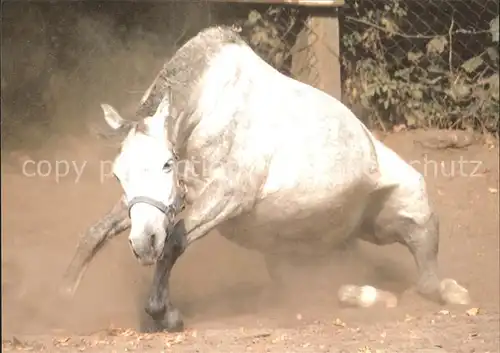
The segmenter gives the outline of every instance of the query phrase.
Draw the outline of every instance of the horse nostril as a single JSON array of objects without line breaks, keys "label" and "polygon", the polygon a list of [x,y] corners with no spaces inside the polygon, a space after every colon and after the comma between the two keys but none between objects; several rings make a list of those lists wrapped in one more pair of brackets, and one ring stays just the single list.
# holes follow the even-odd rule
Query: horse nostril
[{"label": "horse nostril", "polygon": [[156,236],[153,232],[150,236],[150,244],[153,249],[155,248],[155,238]]}]

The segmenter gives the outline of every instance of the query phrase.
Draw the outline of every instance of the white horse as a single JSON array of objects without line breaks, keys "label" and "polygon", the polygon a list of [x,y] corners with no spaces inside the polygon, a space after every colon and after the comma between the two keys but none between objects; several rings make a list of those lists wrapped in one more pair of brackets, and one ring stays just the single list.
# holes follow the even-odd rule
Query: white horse
[{"label": "white horse", "polygon": [[[168,279],[174,262],[190,244],[217,228],[221,235],[242,246],[262,252],[272,276],[276,276],[274,269],[285,255],[318,257],[332,255],[332,250],[341,243],[354,238],[381,245],[395,243],[403,243],[414,257],[418,270],[417,290],[424,296],[439,302],[468,304],[467,291],[451,280],[441,280],[436,270],[439,240],[438,218],[430,205],[423,176],[391,150],[376,139],[346,106],[326,93],[283,75],[265,62],[232,29],[215,27],[204,30],[185,44],[165,65],[141,102],[143,114],[153,116],[136,124],[124,119],[110,105],[103,105],[105,119],[114,130],[126,127],[129,132],[113,165],[113,172],[122,185],[129,206],[131,228],[129,239],[133,253],[142,264],[156,264],[156,273],[146,311],[169,330],[181,327],[182,321],[168,294]],[[174,172],[173,155],[189,164],[190,175]],[[181,197],[186,203],[186,212],[180,221],[173,222]]]}]

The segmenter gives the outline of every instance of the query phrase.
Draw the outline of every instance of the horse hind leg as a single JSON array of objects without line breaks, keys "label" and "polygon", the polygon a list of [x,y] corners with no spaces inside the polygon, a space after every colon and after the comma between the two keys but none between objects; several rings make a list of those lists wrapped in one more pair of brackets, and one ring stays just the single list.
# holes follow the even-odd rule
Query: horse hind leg
[{"label": "horse hind leg", "polygon": [[389,244],[397,242],[407,247],[414,258],[417,268],[418,276],[416,288],[420,295],[435,302],[441,303],[460,304],[466,305],[470,302],[468,291],[452,279],[439,280],[438,271],[439,233],[439,221],[437,216],[429,206],[425,186],[420,178],[417,184],[400,185],[380,190],[374,196],[374,200],[370,215],[364,221],[364,232],[361,238],[377,245]]}]

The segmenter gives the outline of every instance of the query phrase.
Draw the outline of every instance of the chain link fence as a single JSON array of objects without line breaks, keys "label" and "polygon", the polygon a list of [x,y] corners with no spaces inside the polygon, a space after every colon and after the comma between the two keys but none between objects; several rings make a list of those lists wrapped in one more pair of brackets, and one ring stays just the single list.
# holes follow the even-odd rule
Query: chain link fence
[{"label": "chain link fence", "polygon": [[[420,1],[412,0],[352,0],[339,9],[340,29],[340,53],[335,53],[340,59],[342,67],[342,100],[356,112],[358,116],[373,128],[389,129],[396,126],[471,129],[487,132],[499,132],[499,94],[498,3],[493,0]],[[249,21],[258,33],[257,39],[252,43],[264,58],[279,67],[283,66],[283,58],[303,56],[299,63],[295,60],[286,68],[289,75],[317,87],[325,76],[333,75],[330,68],[321,61],[308,46],[314,41],[321,40],[320,35],[311,23],[311,16],[308,8],[293,9],[282,7],[273,7],[262,14],[253,14],[251,18],[267,19],[272,13],[269,23],[274,26],[278,15],[282,23],[300,22],[294,26],[281,26],[276,30],[257,27],[255,19]],[[262,48],[262,36],[268,37],[270,33],[274,35],[273,45]],[[270,48],[279,48],[279,58],[273,62],[275,52]],[[301,40],[300,33],[305,33],[306,40]],[[295,43],[287,48],[282,43]]]},{"label": "chain link fence", "polygon": [[499,22],[497,1],[489,0],[420,1],[412,0],[389,0],[384,2],[373,0],[353,0],[342,11],[342,56],[345,102],[369,115],[370,120],[379,127],[386,128],[393,124],[405,124],[406,126],[475,129],[482,131],[499,131],[499,67],[498,34]]},{"label": "chain link fence", "polygon": [[334,73],[333,61],[338,61],[338,54],[333,41],[337,38],[331,33],[326,33],[332,28],[321,21],[328,20],[326,12],[335,15],[334,9],[314,9],[303,7],[281,6],[271,6],[258,9],[251,9],[246,19],[237,21],[236,25],[242,28],[242,35],[259,55],[270,64],[286,75],[325,91],[332,95],[339,79]]},{"label": "chain link fence", "polygon": [[[413,0],[349,0],[338,11],[340,21],[339,50],[324,36],[329,30],[317,22],[318,16],[333,10],[291,6],[196,2],[107,2],[70,2],[66,3],[8,2],[2,8],[2,140],[15,135],[16,125],[25,130],[29,125],[37,134],[42,126],[51,134],[62,124],[75,126],[75,132],[87,124],[86,116],[99,116],[98,103],[104,101],[121,102],[133,109],[165,60],[186,41],[203,28],[213,25],[230,25],[235,27],[261,57],[281,72],[321,89],[337,79],[332,61],[341,59],[343,101],[372,128],[390,129],[393,125],[404,124],[409,127],[469,128],[498,132],[499,118],[498,99],[498,3],[494,0],[417,1]],[[317,50],[317,42],[322,42],[323,52]]]}]

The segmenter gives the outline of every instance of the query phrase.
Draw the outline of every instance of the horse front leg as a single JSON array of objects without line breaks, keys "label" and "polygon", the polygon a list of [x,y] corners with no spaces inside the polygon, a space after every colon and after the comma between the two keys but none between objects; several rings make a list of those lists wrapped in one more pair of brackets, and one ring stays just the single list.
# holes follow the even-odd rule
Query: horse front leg
[{"label": "horse front leg", "polygon": [[155,322],[155,330],[180,331],[184,326],[180,312],[171,302],[169,286],[170,273],[176,261],[190,244],[206,235],[219,224],[237,213],[241,205],[237,198],[226,196],[232,194],[228,188],[228,183],[221,180],[216,180],[211,182],[187,210],[185,217],[176,223],[172,232],[165,244],[163,255],[157,262],[150,294],[145,309],[147,313]]},{"label": "horse front leg", "polygon": [[60,293],[66,297],[72,297],[79,285],[83,277],[88,266],[92,260],[99,251],[109,240],[130,228],[130,220],[128,216],[128,208],[122,197],[105,216],[90,227],[87,230],[80,238],[74,255],[64,274],[62,284],[60,288]]},{"label": "horse front leg", "polygon": [[187,247],[184,225],[182,221],[176,223],[171,235],[165,244],[164,250],[162,256],[156,264],[154,274],[151,290],[145,309],[146,313],[153,319],[154,327],[146,331],[159,331],[166,330],[171,332],[182,331],[184,326],[179,310],[171,304],[169,282],[172,269],[178,259]]}]

